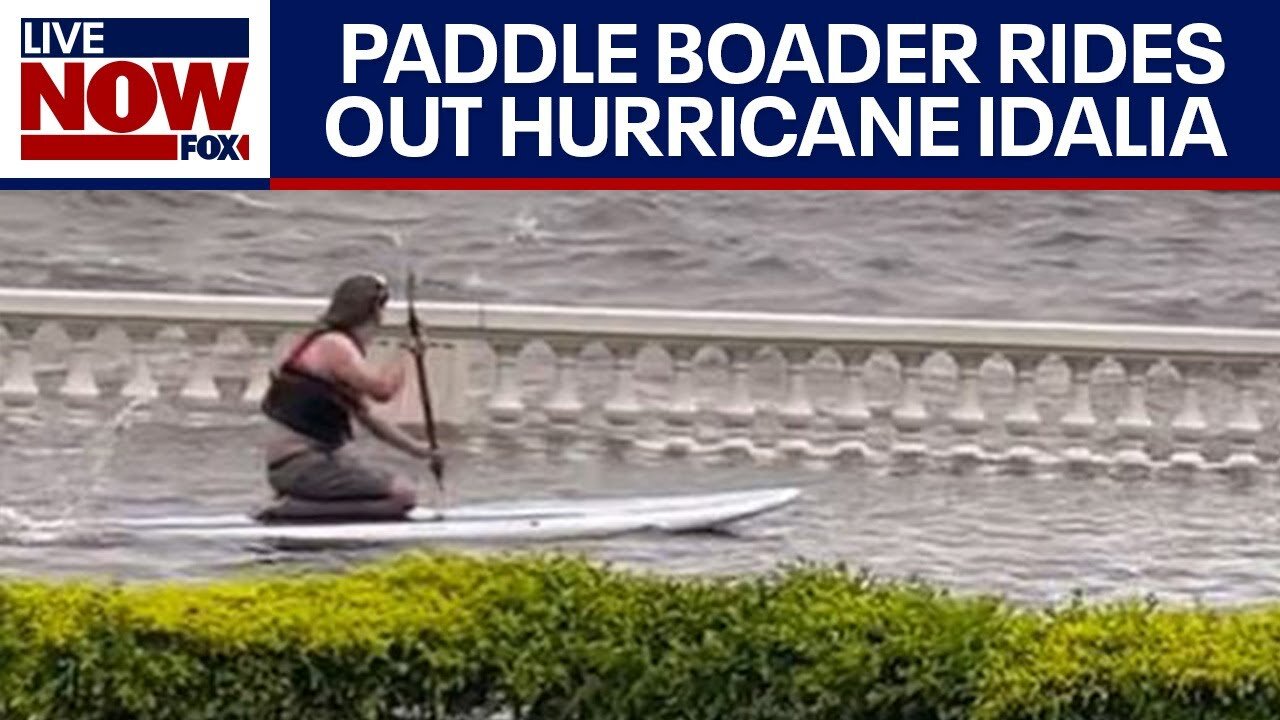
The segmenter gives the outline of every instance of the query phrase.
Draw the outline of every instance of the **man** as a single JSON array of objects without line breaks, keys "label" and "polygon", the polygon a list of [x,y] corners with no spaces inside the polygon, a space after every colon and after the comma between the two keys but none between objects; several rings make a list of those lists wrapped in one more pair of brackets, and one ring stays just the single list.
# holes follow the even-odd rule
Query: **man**
[{"label": "man", "polygon": [[382,441],[417,458],[439,460],[428,445],[371,414],[369,401],[385,402],[396,396],[405,383],[405,363],[394,362],[379,368],[366,359],[365,350],[381,321],[389,293],[385,279],[373,274],[360,274],[344,279],[335,290],[319,325],[292,347],[275,373],[261,407],[271,421],[266,446],[269,483],[279,496],[278,501],[258,515],[261,521],[401,520],[416,503],[415,483],[382,469],[367,466],[344,450],[351,438],[353,418]]}]

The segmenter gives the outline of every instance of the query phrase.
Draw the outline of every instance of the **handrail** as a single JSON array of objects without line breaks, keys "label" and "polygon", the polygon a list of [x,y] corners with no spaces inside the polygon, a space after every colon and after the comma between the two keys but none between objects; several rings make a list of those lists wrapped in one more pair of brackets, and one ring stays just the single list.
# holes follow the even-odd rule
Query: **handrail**
[{"label": "handrail", "polygon": [[[848,343],[962,347],[977,350],[1029,350],[1066,353],[1120,351],[1130,354],[1215,358],[1234,357],[1254,359],[1280,355],[1280,330],[1166,325],[844,316],[840,315],[458,302],[421,303],[423,319],[438,336],[468,337],[510,334],[609,339],[697,339],[709,343],[724,342],[830,344]],[[250,325],[306,324],[323,311],[324,299],[201,294],[0,288],[0,320],[11,318],[169,322],[214,322]],[[403,324],[406,315],[403,302],[393,301],[388,308],[387,324]]]}]

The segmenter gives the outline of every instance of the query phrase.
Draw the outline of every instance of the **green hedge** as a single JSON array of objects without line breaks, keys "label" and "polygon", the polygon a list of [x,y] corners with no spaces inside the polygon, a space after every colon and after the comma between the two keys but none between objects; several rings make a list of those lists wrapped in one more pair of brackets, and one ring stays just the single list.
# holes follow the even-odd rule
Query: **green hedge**
[{"label": "green hedge", "polygon": [[695,718],[1097,719],[1280,718],[1280,610],[1168,610],[1141,603],[1032,612],[990,599],[952,597],[924,586],[875,582],[834,569],[796,568],[764,578],[739,580],[677,579],[620,573],[577,560],[549,557],[478,558],[416,555],[346,574],[256,579],[201,585],[109,586],[0,583],[0,719],[148,719],[485,717],[505,710],[518,718]]}]

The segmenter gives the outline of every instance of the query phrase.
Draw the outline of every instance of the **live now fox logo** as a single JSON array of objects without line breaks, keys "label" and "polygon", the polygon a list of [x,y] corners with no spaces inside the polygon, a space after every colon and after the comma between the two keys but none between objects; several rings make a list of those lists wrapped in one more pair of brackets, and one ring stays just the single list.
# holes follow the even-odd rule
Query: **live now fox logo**
[{"label": "live now fox logo", "polygon": [[195,19],[121,18],[23,18],[20,74],[21,160],[249,160],[249,135],[236,125],[241,97],[249,71],[249,20],[240,18]]}]

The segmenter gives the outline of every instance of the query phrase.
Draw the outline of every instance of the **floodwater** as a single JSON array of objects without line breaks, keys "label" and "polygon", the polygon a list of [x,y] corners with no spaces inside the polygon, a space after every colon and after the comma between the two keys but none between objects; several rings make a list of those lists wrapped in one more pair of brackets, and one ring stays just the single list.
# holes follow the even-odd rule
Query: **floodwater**
[{"label": "floodwater", "polygon": [[[1118,321],[1265,327],[1280,324],[1280,195],[1253,193],[201,193],[86,192],[82,193],[0,193],[0,286],[319,295],[350,268],[374,269],[398,279],[410,263],[426,278],[432,299],[829,312],[880,315]],[[452,441],[449,502],[535,496],[618,495],[796,484],[806,491],[799,503],[721,534],[647,535],[564,545],[563,549],[633,567],[675,572],[758,572],[799,559],[841,562],[892,577],[920,576],[966,592],[995,592],[1030,601],[1056,600],[1078,589],[1091,598],[1147,594],[1180,601],[1236,602],[1274,597],[1280,586],[1279,490],[1274,477],[1133,481],[1004,468],[954,468],[940,462],[834,465],[711,463],[689,458],[620,457],[589,448],[510,448],[469,439]],[[264,498],[255,418],[225,417],[201,426],[105,408],[76,411],[48,404],[29,412],[4,407],[0,431],[0,529],[33,518],[237,512]],[[244,544],[21,536],[0,544],[0,573],[142,577],[202,577],[269,567],[329,566],[383,555],[387,547],[300,552]],[[370,448],[383,461],[410,471],[412,465]]]}]

